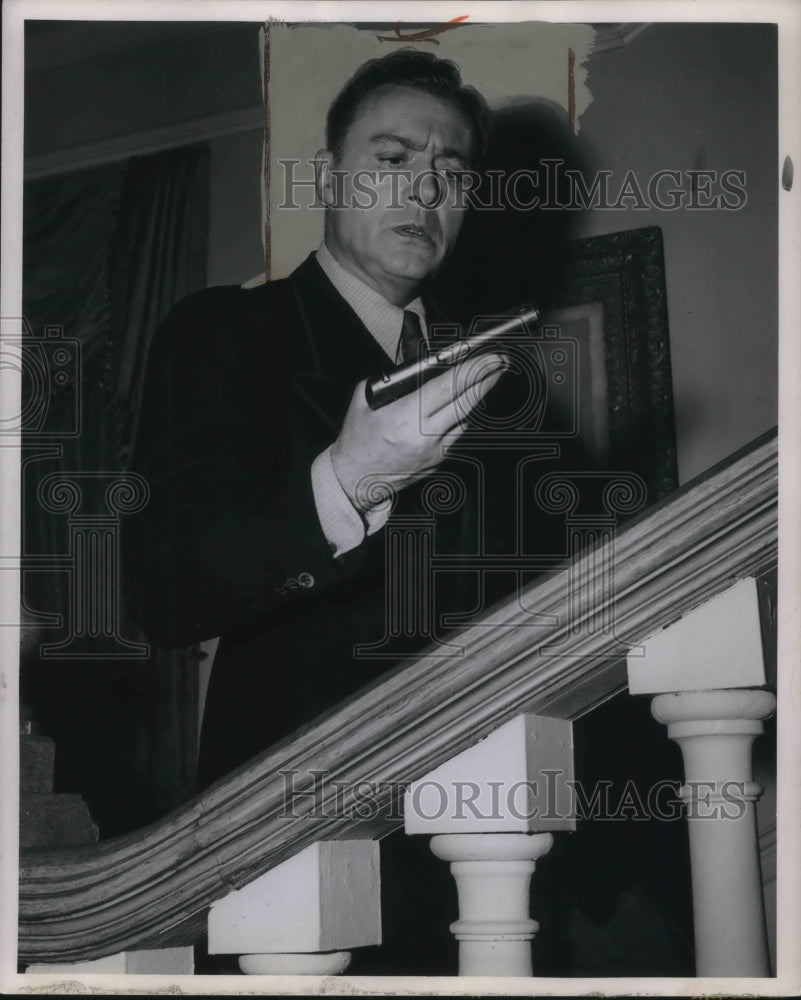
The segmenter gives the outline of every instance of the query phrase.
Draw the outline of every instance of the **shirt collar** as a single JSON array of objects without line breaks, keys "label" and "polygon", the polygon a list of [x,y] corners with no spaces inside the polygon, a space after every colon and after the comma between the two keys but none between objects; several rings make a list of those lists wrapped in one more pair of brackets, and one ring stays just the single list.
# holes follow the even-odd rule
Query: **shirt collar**
[{"label": "shirt collar", "polygon": [[[396,358],[403,320],[404,310],[387,301],[383,296],[345,269],[336,259],[323,242],[316,253],[316,258],[324,272],[339,293],[351,307],[376,341],[394,364]],[[426,331],[425,311],[422,300],[418,297],[404,308],[419,315],[424,335]]]}]

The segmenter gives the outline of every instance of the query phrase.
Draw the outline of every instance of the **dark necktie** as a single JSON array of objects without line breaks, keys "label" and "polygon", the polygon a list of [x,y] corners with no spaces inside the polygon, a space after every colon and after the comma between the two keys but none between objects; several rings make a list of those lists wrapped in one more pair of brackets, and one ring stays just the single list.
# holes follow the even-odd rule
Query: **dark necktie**
[{"label": "dark necktie", "polygon": [[398,351],[398,362],[416,361],[420,358],[425,342],[418,314],[410,310],[403,310],[403,321]]}]

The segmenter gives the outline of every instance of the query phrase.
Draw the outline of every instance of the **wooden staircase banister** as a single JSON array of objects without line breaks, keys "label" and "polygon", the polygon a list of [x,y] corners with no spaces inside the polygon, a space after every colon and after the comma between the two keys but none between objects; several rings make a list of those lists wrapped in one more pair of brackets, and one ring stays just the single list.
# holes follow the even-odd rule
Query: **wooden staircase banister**
[{"label": "wooden staircase banister", "polygon": [[[523,594],[528,607],[554,616],[556,624],[531,627],[516,598],[494,608],[492,628],[476,623],[447,638],[465,647],[458,660],[427,651],[255,758],[164,819],[133,834],[85,847],[22,854],[20,865],[20,955],[23,961],[72,961],[132,949],[188,944],[203,934],[208,906],[318,840],[378,836],[401,824],[398,814],[361,817],[330,809],[334,786],[324,785],[321,798],[301,797],[288,815],[286,771],[311,788],[310,772],[321,771],[349,788],[366,781],[383,786],[374,801],[384,809],[392,798],[391,785],[418,778],[524,710],[569,719],[582,715],[626,686],[625,647],[636,643],[741,579],[773,568],[777,557],[777,442],[774,430],[623,526],[613,541],[585,551],[574,564],[585,584],[573,598],[573,619],[568,621],[568,567],[535,582]],[[614,634],[591,626],[614,602]],[[558,655],[542,655],[545,645],[559,641]],[[614,586],[606,568],[614,554]]]}]

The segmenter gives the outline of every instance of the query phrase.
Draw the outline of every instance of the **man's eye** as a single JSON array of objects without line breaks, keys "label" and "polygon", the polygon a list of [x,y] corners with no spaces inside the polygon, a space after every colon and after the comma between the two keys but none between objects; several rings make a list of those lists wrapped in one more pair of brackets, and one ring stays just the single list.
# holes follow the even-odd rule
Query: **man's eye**
[{"label": "man's eye", "polygon": [[394,155],[387,155],[379,157],[379,161],[383,164],[394,167],[402,165],[405,159],[405,157],[401,154]]}]

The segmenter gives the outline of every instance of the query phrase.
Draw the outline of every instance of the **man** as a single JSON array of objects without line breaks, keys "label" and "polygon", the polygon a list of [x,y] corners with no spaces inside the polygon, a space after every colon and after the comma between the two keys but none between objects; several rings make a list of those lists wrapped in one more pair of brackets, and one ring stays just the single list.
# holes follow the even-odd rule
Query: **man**
[{"label": "man", "polygon": [[[401,332],[417,325],[422,333],[437,316],[421,293],[453,249],[466,208],[452,193],[460,173],[477,164],[488,134],[488,110],[477,92],[462,86],[456,66],[425,53],[404,50],[363,65],[335,100],[328,115],[327,148],[317,155],[317,191],[326,208],[324,244],[289,277],[256,289],[216,288],[179,303],[163,324],[151,348],[133,467],[147,478],[152,493],[146,509],[130,522],[125,540],[132,609],[153,643],[175,646],[222,635],[212,675],[201,750],[201,788],[386,669],[388,661],[354,658],[353,645],[380,640],[383,630],[384,556],[382,530],[392,505],[384,490],[363,488],[377,478],[402,495],[437,467],[464,429],[466,417],[496,382],[503,364],[499,356],[446,372],[411,394],[373,412],[366,404],[363,379],[393,365],[402,352]],[[375,188],[368,209],[353,186],[372,177]],[[397,658],[414,648],[413,641],[397,648]]]},{"label": "man", "polygon": [[[133,612],[154,644],[181,645],[220,635],[204,716],[198,784],[201,789],[360,687],[428,641],[431,633],[413,627],[386,646],[386,519],[421,510],[420,488],[443,468],[471,413],[497,382],[504,363],[496,354],[446,372],[404,397],[374,411],[366,404],[364,380],[416,352],[439,318],[424,289],[454,248],[466,209],[456,190],[461,174],[478,164],[488,135],[489,115],[482,97],[462,85],[457,67],[426,53],[403,50],[362,66],[330,106],[326,149],[317,154],[317,191],[326,208],[324,244],[288,278],[254,289],[212,288],[176,306],[152,345],[133,466],[151,485],[150,503],[127,527],[125,554]],[[385,930],[416,971],[455,971],[454,946],[447,929],[455,907],[425,925],[426,888],[418,885],[407,909],[421,934],[416,950],[386,907]],[[401,873],[397,859],[384,869],[383,880],[439,879],[453,896],[447,868],[416,843],[417,858]],[[437,550],[458,551],[476,511],[468,503],[437,522]],[[436,595],[437,605],[466,613],[477,606],[464,581],[448,573],[448,593]],[[379,658],[354,654],[355,645],[382,650]]]}]

